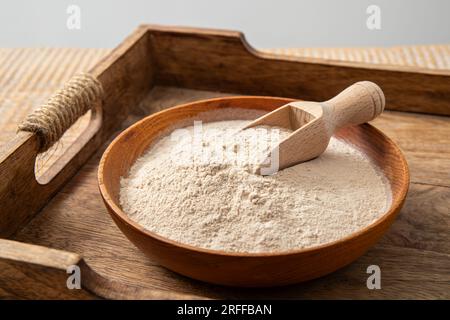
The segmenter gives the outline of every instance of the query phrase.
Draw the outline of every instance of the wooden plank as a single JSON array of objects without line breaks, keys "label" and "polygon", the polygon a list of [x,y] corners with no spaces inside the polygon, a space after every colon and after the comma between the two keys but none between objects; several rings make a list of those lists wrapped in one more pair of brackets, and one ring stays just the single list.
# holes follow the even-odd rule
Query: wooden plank
[{"label": "wooden plank", "polygon": [[[448,271],[448,266],[450,259],[449,255],[422,250],[389,246],[378,245],[366,254],[350,265],[328,276],[305,283],[287,287],[255,290],[249,292],[235,291],[233,297],[239,298],[243,297],[262,298],[267,297],[283,299],[388,299],[450,299],[450,275]],[[381,289],[368,290],[367,285],[367,280],[369,276],[366,269],[372,265],[380,266],[381,276]]]},{"label": "wooden plank", "polygon": [[450,186],[450,117],[443,117],[427,115],[418,116],[412,113],[392,112],[384,112],[381,117],[377,118],[371,123],[382,131],[392,139],[398,143],[405,155],[410,167],[411,178],[411,182],[431,184],[445,186]]},{"label": "wooden plank", "polygon": [[0,289],[1,287],[0,297],[15,299],[19,298],[24,299],[92,299],[97,297],[86,290],[70,290],[67,286],[67,268],[72,265],[76,265],[80,262],[81,258],[76,254],[53,249],[6,240],[0,239]]},{"label": "wooden plank", "polygon": [[[52,249],[45,247],[8,240],[0,239],[0,298],[7,299],[94,299],[102,298],[117,299],[201,299],[202,297],[161,290],[146,288],[140,286],[123,284],[123,283],[105,278],[90,268],[88,264],[77,254],[65,251]],[[67,284],[68,278],[72,275],[74,266],[79,267],[80,288],[69,288]]]},{"label": "wooden plank", "polygon": [[[278,289],[264,290],[253,290],[231,289],[208,285],[179,276],[159,266],[146,257],[125,238],[109,217],[98,193],[97,180],[97,165],[103,149],[101,149],[83,168],[27,226],[16,235],[15,240],[23,241],[75,252],[85,257],[91,268],[108,279],[132,286],[137,285],[152,289],[158,289],[181,292],[209,297],[277,297],[330,298],[334,297],[351,298],[416,298],[443,297],[450,292],[445,281],[450,261],[449,249],[447,244],[450,239],[448,231],[450,191],[448,187],[426,185],[413,183],[404,208],[388,233],[374,249],[347,268],[326,277],[306,284]],[[222,94],[160,87],[153,90],[123,125],[124,128],[144,115],[180,103]],[[381,263],[384,280],[384,288],[380,291],[369,291],[365,285],[367,265]],[[437,121],[433,125],[438,132],[446,126],[446,122]],[[418,144],[425,143],[429,137],[421,134],[415,138]],[[391,120],[389,114],[376,125],[382,125]],[[423,116],[415,115],[410,119],[417,126],[421,121],[415,120]],[[395,119],[407,122],[410,116]],[[403,135],[399,135],[396,139],[401,145]]]},{"label": "wooden plank", "polygon": [[[412,184],[403,208],[389,231],[381,241],[382,244],[387,244],[423,250],[434,251],[442,253],[450,254],[450,188],[423,184]],[[450,261],[448,261],[449,273],[450,275]]]},{"label": "wooden plank", "polygon": [[334,96],[345,88],[358,81],[368,80],[377,83],[385,92],[387,109],[395,110],[450,115],[450,108],[448,104],[450,97],[450,71],[444,70],[439,71],[414,67],[403,67],[355,62],[326,61],[312,58],[282,57],[273,54],[260,52],[252,48],[240,32],[185,28],[165,27],[148,25],[156,71],[156,80],[159,85],[165,85],[205,90],[288,97],[314,101],[324,101]]}]

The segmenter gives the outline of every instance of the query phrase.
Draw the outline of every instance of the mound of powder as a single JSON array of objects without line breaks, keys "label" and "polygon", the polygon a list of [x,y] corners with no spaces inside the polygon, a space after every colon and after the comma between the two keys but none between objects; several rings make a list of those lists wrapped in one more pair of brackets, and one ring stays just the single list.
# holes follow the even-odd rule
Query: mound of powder
[{"label": "mound of powder", "polygon": [[384,178],[363,154],[354,147],[333,137],[326,151],[316,159],[288,168],[270,176],[255,175],[255,164],[266,156],[276,142],[291,133],[284,129],[270,131],[265,128],[236,132],[250,122],[237,120],[206,123],[201,126],[193,126],[176,130],[153,145],[132,167],[128,176],[121,179],[120,204],[127,215],[145,228],[169,239],[199,247],[234,252],[272,252],[312,247],[337,240],[363,228],[379,218],[386,210],[390,202],[391,191]]}]

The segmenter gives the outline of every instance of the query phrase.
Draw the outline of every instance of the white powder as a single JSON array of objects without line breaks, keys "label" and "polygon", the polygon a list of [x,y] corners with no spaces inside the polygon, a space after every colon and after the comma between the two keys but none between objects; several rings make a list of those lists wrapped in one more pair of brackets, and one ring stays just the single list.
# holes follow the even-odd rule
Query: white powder
[{"label": "white powder", "polygon": [[[276,142],[278,137],[246,131],[230,136],[229,128],[236,131],[246,125],[249,121],[221,121],[203,124],[200,141],[194,141],[194,127],[175,130],[172,134],[161,139],[132,166],[128,177],[121,179],[120,204],[129,217],[151,231],[173,240],[199,247],[237,252],[271,252],[312,247],[342,238],[363,228],[379,218],[386,210],[390,202],[390,190],[383,177],[362,153],[352,146],[333,138],[325,153],[314,160],[285,169],[272,176],[261,176],[253,173],[255,163],[271,148],[263,146]],[[286,130],[281,130],[280,139],[290,133]]]}]

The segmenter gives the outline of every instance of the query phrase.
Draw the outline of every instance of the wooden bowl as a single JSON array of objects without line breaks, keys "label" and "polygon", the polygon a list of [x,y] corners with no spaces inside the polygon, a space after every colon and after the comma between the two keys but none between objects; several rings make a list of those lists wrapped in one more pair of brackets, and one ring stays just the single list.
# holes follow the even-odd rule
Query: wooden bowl
[{"label": "wooden bowl", "polygon": [[[146,254],[167,268],[188,277],[216,284],[249,287],[286,285],[316,278],[332,272],[352,262],[368,250],[386,231],[403,205],[409,184],[409,173],[406,161],[398,146],[377,129],[368,124],[341,129],[335,136],[354,144],[368,156],[385,174],[392,190],[392,202],[388,211],[375,222],[356,233],[334,242],[306,249],[293,250],[277,253],[233,253],[199,248],[173,241],[145,229],[128,217],[121,209],[119,202],[120,177],[126,176],[136,159],[143,154],[153,142],[176,127],[191,125],[193,120],[214,121],[232,117],[236,119],[249,119],[246,110],[268,112],[292,100],[283,98],[246,96],[212,99],[186,104],[168,109],[144,118],[124,131],[112,142],[103,155],[99,167],[98,176],[99,188],[105,204],[113,220],[130,241]],[[212,116],[210,111],[231,108],[237,112],[225,112],[216,111],[217,116]],[[240,111],[235,108],[246,109]]]}]

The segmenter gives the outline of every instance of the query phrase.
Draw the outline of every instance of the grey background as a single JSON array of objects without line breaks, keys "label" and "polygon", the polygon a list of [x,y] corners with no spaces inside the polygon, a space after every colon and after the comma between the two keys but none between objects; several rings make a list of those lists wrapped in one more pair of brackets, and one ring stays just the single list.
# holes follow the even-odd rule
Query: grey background
[{"label": "grey background", "polygon": [[[205,27],[238,30],[243,31],[251,45],[262,48],[278,47],[337,46],[384,46],[418,44],[450,43],[450,1],[444,0],[410,1],[404,0],[333,0],[310,0],[306,1],[284,0],[193,0],[189,1],[173,0],[46,0],[35,1],[28,0],[2,0],[0,6],[0,47],[39,47],[43,46],[70,47],[114,47],[139,24],[148,23]],[[378,5],[381,9],[381,30],[369,30],[366,26],[367,13],[366,8],[372,4]],[[66,11],[70,4],[78,5],[81,9],[81,30],[69,30],[66,26],[68,15]]]}]

